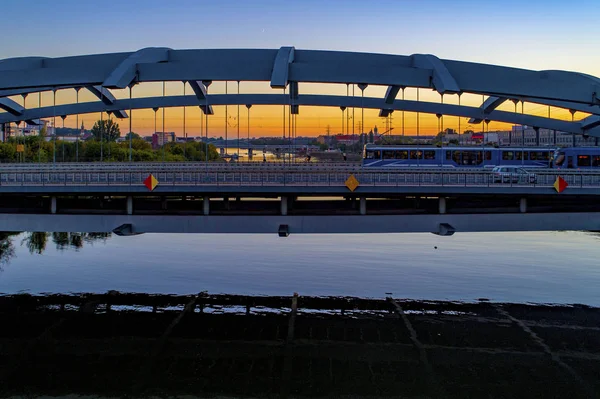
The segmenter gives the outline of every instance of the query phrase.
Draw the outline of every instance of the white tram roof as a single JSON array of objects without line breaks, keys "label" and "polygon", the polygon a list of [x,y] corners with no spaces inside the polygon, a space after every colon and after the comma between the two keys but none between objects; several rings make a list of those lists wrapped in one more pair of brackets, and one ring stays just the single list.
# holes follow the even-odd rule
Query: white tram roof
[{"label": "white tram roof", "polygon": [[[482,149],[489,150],[527,151],[555,151],[558,147],[549,146],[543,147],[527,147],[515,146],[511,147],[475,146],[446,146],[442,147],[427,145],[379,145],[375,146],[367,145],[365,149],[370,150],[445,150],[477,150],[481,151]],[[595,149],[599,147],[591,147]],[[584,148],[582,147],[574,147],[577,148]]]}]

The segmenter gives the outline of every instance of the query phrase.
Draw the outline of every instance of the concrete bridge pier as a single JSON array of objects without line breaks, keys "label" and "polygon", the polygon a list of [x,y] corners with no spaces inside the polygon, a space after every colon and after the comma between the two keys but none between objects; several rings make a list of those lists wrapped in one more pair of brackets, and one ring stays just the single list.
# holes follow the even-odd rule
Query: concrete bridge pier
[{"label": "concrete bridge pier", "polygon": [[210,212],[210,201],[209,197],[203,197],[203,214],[206,216],[208,216]]},{"label": "concrete bridge pier", "polygon": [[57,198],[54,196],[51,197],[50,210],[51,214],[56,214],[57,212]]},{"label": "concrete bridge pier", "polygon": [[520,201],[520,212],[522,213],[526,213],[527,211],[527,199],[525,198],[521,198]]},{"label": "concrete bridge pier", "polygon": [[286,196],[282,196],[281,199],[281,215],[286,216],[288,213],[288,199]]},{"label": "concrete bridge pier", "polygon": [[366,207],[366,198],[364,197],[360,197],[359,204],[359,211],[360,215],[366,215],[367,212]]},{"label": "concrete bridge pier", "polygon": [[132,215],[133,213],[133,200],[132,196],[128,196],[127,199],[126,207],[127,215]]},{"label": "concrete bridge pier", "polygon": [[447,212],[446,199],[447,198],[441,197],[439,199],[439,212],[440,214],[444,214]]}]

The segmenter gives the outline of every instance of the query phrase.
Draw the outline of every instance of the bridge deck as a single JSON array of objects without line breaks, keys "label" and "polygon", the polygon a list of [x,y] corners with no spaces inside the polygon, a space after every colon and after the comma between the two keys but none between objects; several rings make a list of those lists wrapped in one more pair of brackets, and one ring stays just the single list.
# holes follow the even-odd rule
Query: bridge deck
[{"label": "bridge deck", "polygon": [[483,300],[478,303],[435,302],[388,299],[289,297],[255,297],[220,295],[167,296],[111,293],[104,294],[34,296],[22,295],[0,297],[0,391],[4,394],[36,394],[165,395],[175,394],[314,397],[351,395],[374,397],[426,397],[487,398],[493,393],[494,397],[593,397],[600,392],[600,309],[583,306],[542,306],[490,303]]},{"label": "bridge deck", "polygon": [[143,182],[151,173],[158,180],[157,193],[289,193],[318,194],[349,193],[345,182],[352,174],[358,181],[356,192],[368,194],[413,193],[445,194],[449,193],[532,194],[555,194],[553,185],[559,175],[570,185],[563,195],[600,194],[600,171],[568,171],[543,169],[535,172],[535,176],[507,176],[497,179],[489,170],[399,169],[394,171],[364,168],[353,166],[288,166],[249,167],[221,165],[187,166],[161,164],[157,165],[136,166],[124,164],[119,167],[112,165],[102,166],[94,165],[84,168],[58,167],[54,169],[45,167],[38,170],[14,167],[0,170],[0,193],[129,193],[136,194],[149,193]]}]

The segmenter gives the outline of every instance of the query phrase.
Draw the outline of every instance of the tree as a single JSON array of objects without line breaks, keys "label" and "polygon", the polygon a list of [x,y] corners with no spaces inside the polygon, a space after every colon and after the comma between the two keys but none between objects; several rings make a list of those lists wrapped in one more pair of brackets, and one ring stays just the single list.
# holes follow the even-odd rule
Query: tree
[{"label": "tree", "polygon": [[111,119],[107,120],[98,120],[94,125],[91,130],[94,140],[98,141],[102,140],[106,142],[113,142],[117,140],[120,136],[120,129],[118,124]]},{"label": "tree", "polygon": [[48,237],[48,232],[32,232],[23,240],[22,245],[24,242],[28,249],[31,254],[41,254],[45,251],[47,243]]},{"label": "tree", "polygon": [[124,136],[127,141],[130,139],[130,134],[132,138],[132,140],[137,140],[141,139],[141,136],[138,134],[134,132],[130,132],[132,133],[128,133]]},{"label": "tree", "polygon": [[40,129],[39,135],[42,137],[45,137],[47,134],[47,129],[46,125],[42,125],[44,126]]},{"label": "tree", "polygon": [[2,271],[4,265],[7,265],[10,261],[15,255],[15,250],[11,237],[20,233],[8,232],[2,232],[0,235],[0,271]]}]

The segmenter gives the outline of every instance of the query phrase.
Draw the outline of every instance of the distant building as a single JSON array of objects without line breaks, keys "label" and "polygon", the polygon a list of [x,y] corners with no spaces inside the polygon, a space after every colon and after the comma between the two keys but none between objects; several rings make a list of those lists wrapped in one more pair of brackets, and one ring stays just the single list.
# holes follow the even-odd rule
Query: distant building
[{"label": "distant building", "polygon": [[[585,138],[581,135],[573,135],[569,133],[540,128],[538,130],[540,146],[558,146],[562,147],[579,146],[594,146],[598,145],[596,139],[591,137]],[[499,137],[498,144],[501,146],[537,146],[537,135],[534,127],[516,125],[509,131],[498,132]]]},{"label": "distant building", "polygon": [[359,142],[361,136],[357,135],[345,135],[339,134],[335,136],[335,140],[336,140],[338,144],[351,145],[352,145]]},{"label": "distant building", "polygon": [[171,142],[175,142],[176,136],[175,137],[175,132],[155,132],[152,136],[152,145],[153,149],[157,149],[161,147],[165,144]]}]

